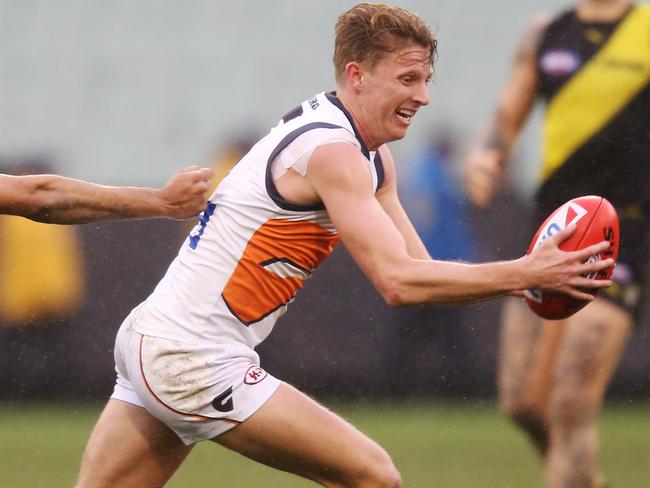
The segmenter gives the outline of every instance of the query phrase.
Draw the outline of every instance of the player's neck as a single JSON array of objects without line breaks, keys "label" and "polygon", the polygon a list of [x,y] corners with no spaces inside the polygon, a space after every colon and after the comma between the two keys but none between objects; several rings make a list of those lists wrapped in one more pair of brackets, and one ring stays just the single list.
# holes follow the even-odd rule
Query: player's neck
[{"label": "player's neck", "polygon": [[359,115],[362,111],[355,97],[349,96],[347,92],[337,87],[337,96],[345,108],[349,113],[351,115],[358,132],[369,150],[374,150],[381,144],[373,144],[372,139],[367,132],[366,128]]},{"label": "player's neck", "polygon": [[630,8],[631,4],[630,0],[582,0],[576,7],[577,16],[581,21],[588,22],[603,22],[614,21],[623,16],[626,11]]}]

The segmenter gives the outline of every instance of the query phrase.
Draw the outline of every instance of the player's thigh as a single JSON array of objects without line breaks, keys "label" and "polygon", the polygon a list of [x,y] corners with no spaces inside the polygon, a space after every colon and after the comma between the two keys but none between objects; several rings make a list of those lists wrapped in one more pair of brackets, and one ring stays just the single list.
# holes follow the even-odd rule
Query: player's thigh
[{"label": "player's thigh", "polygon": [[162,486],[171,476],[189,453],[193,446],[186,446],[168,427],[148,413],[145,409],[119,400],[110,399],[93,430],[82,459],[77,488],[102,487],[135,487]]},{"label": "player's thigh", "polygon": [[564,328],[563,323],[558,321],[552,322],[542,320],[529,309],[523,300],[516,298],[510,298],[505,301],[502,318],[499,354],[498,379],[499,392],[502,408],[507,412],[514,414],[521,410],[535,410],[541,415],[545,410],[545,406],[552,387],[552,369],[562,337]]},{"label": "player's thigh", "polygon": [[595,406],[599,405],[624,350],[632,327],[632,316],[620,307],[608,301],[597,299],[586,307],[567,320],[567,328],[554,373],[555,377],[555,394],[566,398],[568,402],[577,401],[581,398]]},{"label": "player's thigh", "polygon": [[[283,382],[265,405],[239,426],[213,439],[222,445],[264,464],[300,475],[330,486],[399,486],[399,476],[389,457],[381,447],[344,420],[291,386]],[[375,483],[366,483],[375,478]],[[360,482],[365,479],[366,485]]]}]

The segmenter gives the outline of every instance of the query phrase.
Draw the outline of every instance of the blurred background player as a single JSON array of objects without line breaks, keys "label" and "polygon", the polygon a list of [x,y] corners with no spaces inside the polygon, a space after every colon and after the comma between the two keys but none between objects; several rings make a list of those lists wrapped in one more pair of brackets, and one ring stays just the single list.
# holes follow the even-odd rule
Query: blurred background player
[{"label": "blurred background player", "polygon": [[469,303],[519,291],[536,283],[577,297],[590,298],[581,288],[606,287],[610,282],[587,279],[579,274],[609,266],[613,262],[581,263],[587,256],[609,247],[606,242],[575,253],[560,252],[557,245],[571,233],[563,230],[536,254],[513,261],[472,265],[431,260],[399,202],[393,157],[386,144],[404,137],[418,110],[429,103],[428,83],[432,75],[437,43],[428,26],[417,15],[389,5],[360,3],[338,18],[335,44],[336,92],[321,92],[290,111],[230,172],[212,195],[207,209],[152,294],[127,317],[118,332],[115,349],[117,379],[114,392],[90,436],[80,470],[78,486],[161,486],[168,480],[198,441],[211,440],[259,462],[334,487],[401,487],[401,478],[387,453],[369,438],[301,392],[262,370],[255,347],[271,333],[274,325],[317,266],[331,253],[339,238],[388,305],[401,306],[429,303]]},{"label": "blurred background player", "polygon": [[565,321],[542,321],[532,314],[521,300],[510,299],[504,308],[498,384],[502,409],[527,431],[545,461],[548,487],[592,488],[606,486],[596,467],[598,443],[596,420],[608,384],[624,350],[639,302],[641,281],[648,254],[650,155],[650,7],[623,0],[582,0],[572,9],[551,17],[541,16],[532,21],[520,44],[512,69],[499,98],[497,110],[478,142],[467,156],[464,179],[469,196],[479,207],[490,202],[500,172],[537,98],[546,102],[541,180],[536,196],[536,215],[529,234],[559,205],[576,196],[595,194],[604,196],[616,206],[621,220],[621,252],[613,278],[616,283],[580,312]]}]

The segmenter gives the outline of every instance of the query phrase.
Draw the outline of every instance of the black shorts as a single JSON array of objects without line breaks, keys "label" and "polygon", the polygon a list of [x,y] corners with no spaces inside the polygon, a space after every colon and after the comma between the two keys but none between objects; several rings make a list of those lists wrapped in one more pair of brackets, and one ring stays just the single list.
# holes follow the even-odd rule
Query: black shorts
[{"label": "black shorts", "polygon": [[[629,205],[617,209],[620,225],[620,242],[619,255],[612,279],[613,285],[600,293],[599,297],[607,300],[619,306],[636,317],[644,291],[644,277],[648,263],[648,251],[650,244],[650,216],[644,214],[641,205]],[[550,208],[538,204],[536,213],[537,219],[537,225],[544,221],[555,208]]]}]

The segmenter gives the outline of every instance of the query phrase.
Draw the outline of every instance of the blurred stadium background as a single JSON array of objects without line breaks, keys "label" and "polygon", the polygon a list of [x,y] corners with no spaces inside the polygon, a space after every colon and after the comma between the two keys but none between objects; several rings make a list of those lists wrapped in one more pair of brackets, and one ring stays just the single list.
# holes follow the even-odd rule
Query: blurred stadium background
[{"label": "blurred stadium background", "polygon": [[[190,164],[212,165],[222,175],[244,149],[294,105],[318,91],[333,89],[333,26],[338,15],[357,2],[338,0],[247,2],[208,0],[167,1],[37,0],[0,0],[0,170],[9,173],[48,171],[107,184],[159,186],[177,168]],[[404,471],[407,486],[494,487],[536,487],[540,469],[524,439],[496,414],[494,381],[499,301],[460,309],[389,311],[341,247],[323,266],[260,349],[264,368],[333,406],[388,447]],[[115,332],[125,315],[151,291],[192,224],[168,221],[113,222],[66,228],[37,226],[21,219],[0,218],[0,433],[0,486],[70,486],[89,430],[113,383],[112,347]],[[513,55],[514,44],[529,18],[540,9],[555,10],[568,4],[563,1],[406,0],[396,3],[421,14],[437,31],[441,47],[429,107],[420,113],[406,140],[395,144],[406,206],[437,258],[485,260],[515,257],[523,252],[530,236],[517,234],[527,214],[539,149],[536,121],[529,127],[512,162],[510,180],[490,209],[481,212],[468,208],[457,191],[439,192],[439,187],[454,189],[457,166],[469,140],[490,112]],[[616,486],[648,486],[650,445],[647,401],[650,397],[648,309],[647,305],[610,390],[611,405],[603,414],[603,458]],[[175,479],[175,486],[305,486],[289,477],[243,464],[234,456],[209,446],[200,448]]]}]

